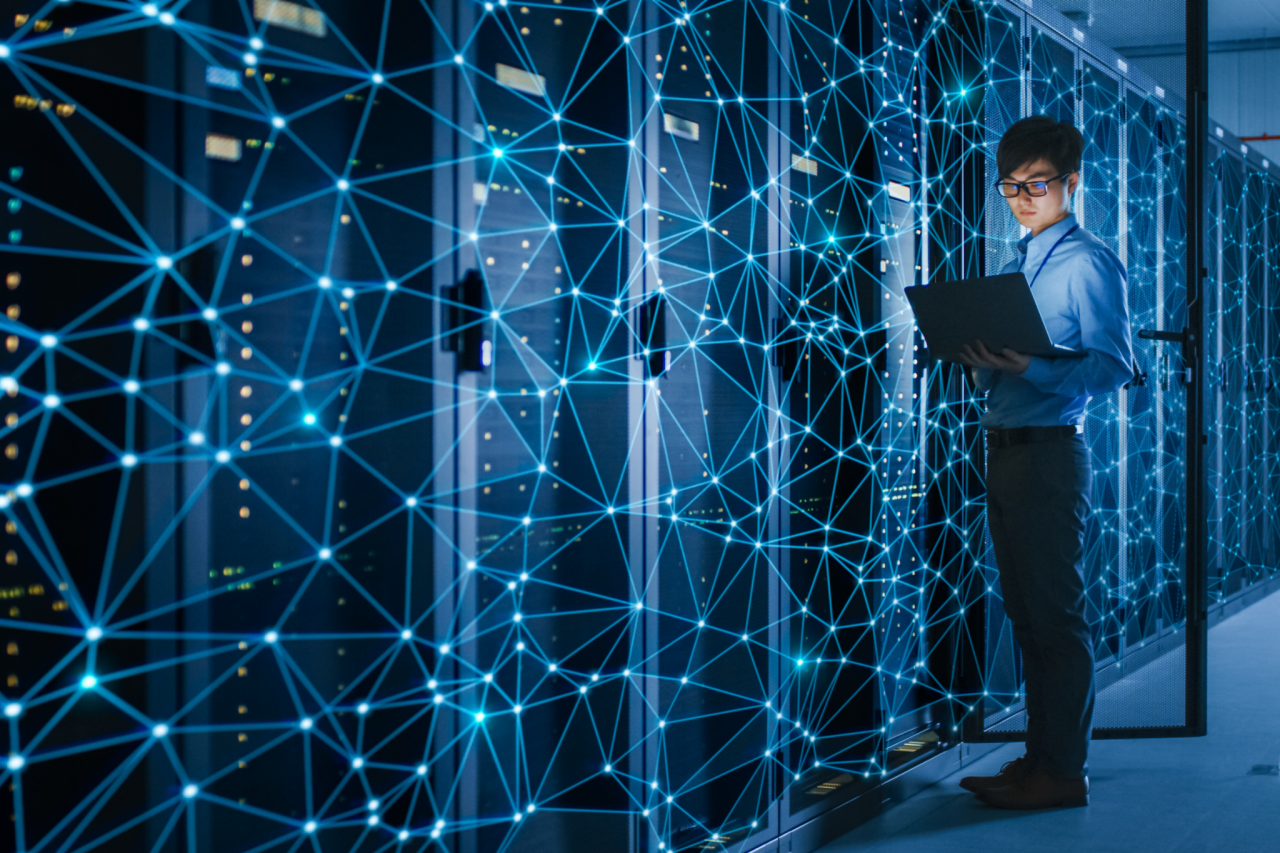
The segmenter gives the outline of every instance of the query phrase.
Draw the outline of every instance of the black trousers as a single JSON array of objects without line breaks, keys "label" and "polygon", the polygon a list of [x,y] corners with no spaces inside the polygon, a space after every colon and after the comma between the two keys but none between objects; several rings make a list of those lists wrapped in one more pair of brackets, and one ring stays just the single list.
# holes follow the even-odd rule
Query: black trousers
[{"label": "black trousers", "polygon": [[1080,435],[1038,443],[988,447],[986,480],[989,523],[1005,609],[1023,655],[1027,717],[1026,755],[1038,766],[1059,777],[1077,778],[1085,775],[1095,698],[1093,645],[1085,609],[1084,553],[1085,524],[1090,509],[1092,477],[1089,449]]}]

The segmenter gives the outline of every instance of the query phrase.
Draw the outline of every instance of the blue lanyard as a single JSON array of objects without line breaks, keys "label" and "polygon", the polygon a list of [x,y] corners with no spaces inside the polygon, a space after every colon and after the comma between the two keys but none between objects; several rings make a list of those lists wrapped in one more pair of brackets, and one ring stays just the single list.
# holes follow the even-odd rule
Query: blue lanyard
[{"label": "blue lanyard", "polygon": [[[1029,284],[1029,288],[1034,286],[1035,282],[1043,268],[1057,247],[1075,231],[1080,227],[1077,223],[1057,240],[1046,255],[1036,273]],[[1025,265],[1027,255],[1024,254],[1023,261],[1018,270],[1022,272],[1022,266]]]}]

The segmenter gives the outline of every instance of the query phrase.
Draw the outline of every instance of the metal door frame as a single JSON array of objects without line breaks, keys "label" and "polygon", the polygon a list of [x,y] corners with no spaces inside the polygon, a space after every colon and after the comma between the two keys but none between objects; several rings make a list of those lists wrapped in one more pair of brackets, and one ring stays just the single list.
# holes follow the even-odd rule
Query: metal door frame
[{"label": "metal door frame", "polygon": [[[1094,739],[1204,736],[1207,732],[1207,601],[1206,542],[1205,387],[1203,342],[1206,328],[1205,295],[1205,258],[1206,150],[1209,146],[1208,109],[1207,0],[1186,0],[1187,74],[1186,136],[1187,284],[1187,327],[1181,331],[1157,332],[1156,340],[1180,344],[1187,372],[1185,517],[1186,521],[1184,594],[1186,603],[1185,642],[1185,718],[1182,726],[1094,728]],[[1078,81],[1086,53],[1095,65],[1120,79],[1122,101],[1133,84],[1128,75],[1113,74],[1103,59],[1092,54],[1084,45],[1072,44],[1042,12],[1026,12],[1006,0],[1000,5],[1023,20],[1022,62],[1024,69],[1032,26],[1073,50],[1073,80]],[[987,731],[983,715],[969,716],[963,739],[972,742],[1022,741],[1024,733]],[[1023,112],[1029,112],[1030,82],[1023,71]],[[1129,136],[1128,120],[1119,127],[1122,147]],[[1074,114],[1080,122],[1081,108],[1078,92]],[[1120,158],[1122,172],[1126,169],[1127,153]]]}]

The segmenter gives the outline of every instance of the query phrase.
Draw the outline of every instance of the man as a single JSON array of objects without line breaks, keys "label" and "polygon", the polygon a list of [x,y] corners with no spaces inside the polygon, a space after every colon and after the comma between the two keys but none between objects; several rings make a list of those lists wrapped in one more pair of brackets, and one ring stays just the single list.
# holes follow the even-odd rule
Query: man
[{"label": "man", "polygon": [[1084,409],[1092,396],[1112,392],[1132,378],[1132,353],[1127,306],[1125,269],[1115,254],[1097,238],[1081,228],[1070,211],[1085,142],[1076,128],[1043,115],[1015,122],[1004,135],[997,150],[998,190],[1029,234],[1018,242],[1019,256],[1001,272],[1023,271],[1053,342],[1088,354],[1083,359],[1033,357],[1008,349],[992,354],[979,341],[962,351],[979,391],[988,391],[987,410],[981,421],[987,441],[987,512],[1005,608],[1023,655],[1027,720],[1026,755],[1007,764],[997,776],[963,778],[960,784],[994,807],[1027,809],[1088,805],[1086,765],[1094,702],[1094,663],[1091,632],[1085,616],[1084,539],[1091,498],[1090,452],[1083,438]]}]

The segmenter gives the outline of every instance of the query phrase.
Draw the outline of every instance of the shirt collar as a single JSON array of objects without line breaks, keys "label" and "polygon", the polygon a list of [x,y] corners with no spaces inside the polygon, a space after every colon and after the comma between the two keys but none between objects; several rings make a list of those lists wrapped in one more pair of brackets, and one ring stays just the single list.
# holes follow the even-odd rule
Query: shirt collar
[{"label": "shirt collar", "polygon": [[[1060,237],[1076,225],[1077,221],[1074,214],[1069,214],[1066,218],[1044,230],[1034,238],[1036,245],[1046,247],[1053,245]],[[1025,254],[1033,240],[1033,236],[1029,233],[1017,243],[1020,252]]]}]

